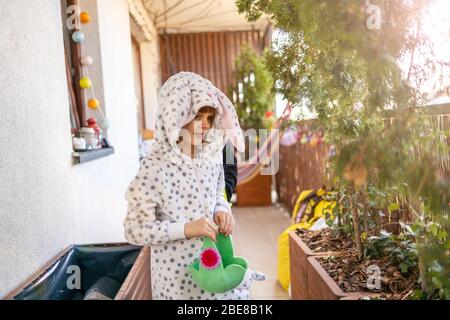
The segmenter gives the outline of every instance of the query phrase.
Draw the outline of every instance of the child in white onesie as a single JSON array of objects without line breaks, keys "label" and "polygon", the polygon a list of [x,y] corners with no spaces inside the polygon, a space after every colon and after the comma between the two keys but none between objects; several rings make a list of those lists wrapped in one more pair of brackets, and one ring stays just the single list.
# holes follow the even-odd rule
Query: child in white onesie
[{"label": "child in white onesie", "polygon": [[126,240],[135,245],[151,245],[151,278],[153,299],[249,299],[249,281],[252,277],[251,273],[247,274],[242,284],[244,289],[238,288],[222,294],[214,294],[201,289],[193,281],[187,267],[198,257],[203,244],[202,237],[209,237],[214,240],[218,232],[229,235],[233,232],[235,222],[229,204],[224,198],[225,185],[222,161],[222,150],[228,138],[239,151],[243,151],[243,138],[234,107],[228,98],[209,81],[196,74],[188,72],[181,72],[168,79],[161,89],[157,116],[155,141],[147,157],[141,161],[139,171],[126,192],[128,210],[124,225]]}]

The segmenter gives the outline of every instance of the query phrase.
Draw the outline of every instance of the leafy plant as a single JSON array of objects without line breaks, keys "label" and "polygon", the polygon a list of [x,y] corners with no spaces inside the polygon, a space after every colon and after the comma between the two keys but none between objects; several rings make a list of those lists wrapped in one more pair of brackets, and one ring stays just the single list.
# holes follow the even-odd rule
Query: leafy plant
[{"label": "leafy plant", "polygon": [[424,217],[408,228],[413,235],[418,239],[417,249],[419,254],[421,267],[421,276],[420,281],[422,284],[422,295],[428,299],[443,299],[450,300],[450,239],[448,235],[450,231],[450,221],[447,215],[445,222],[442,218],[440,222],[432,221]]},{"label": "leafy plant", "polygon": [[388,257],[400,268],[401,272],[405,274],[413,268],[418,267],[418,257],[416,245],[413,241],[404,234],[396,236],[386,231],[382,230],[379,236],[372,236],[368,238],[365,250],[365,258],[377,258]]},{"label": "leafy plant", "polygon": [[274,106],[274,96],[272,92],[273,82],[271,75],[266,68],[260,55],[252,48],[248,46],[244,46],[240,54],[235,61],[235,86],[230,88],[228,94],[234,103],[241,125],[245,129],[259,129],[268,128],[271,115],[269,115]]},{"label": "leafy plant", "polygon": [[[450,181],[443,162],[448,166],[448,146],[439,130],[418,106],[424,102],[419,85],[435,75],[443,63],[432,57],[424,64],[414,58],[417,52],[431,52],[430,41],[422,31],[422,17],[429,0],[372,0],[370,4],[364,0],[335,1],[319,0],[236,0],[237,8],[252,21],[264,14],[270,15],[281,35],[271,51],[266,53],[265,62],[275,82],[275,89],[296,106],[306,107],[316,114],[328,140],[336,148],[336,156],[332,158],[332,166],[338,192],[336,198],[339,205],[335,210],[337,231],[352,234],[361,259],[365,253],[364,245],[371,233],[377,233],[381,225],[379,211],[384,208],[390,213],[407,208],[419,222],[416,239],[423,292],[429,297],[447,298],[449,287],[449,224]],[[380,28],[372,29],[368,27],[368,5],[377,5],[383,17]],[[447,279],[438,276],[437,270],[446,275]],[[401,62],[410,66],[405,70],[401,68]],[[401,251],[395,253],[393,248],[393,256],[405,254]],[[440,226],[434,228],[430,221]]]}]

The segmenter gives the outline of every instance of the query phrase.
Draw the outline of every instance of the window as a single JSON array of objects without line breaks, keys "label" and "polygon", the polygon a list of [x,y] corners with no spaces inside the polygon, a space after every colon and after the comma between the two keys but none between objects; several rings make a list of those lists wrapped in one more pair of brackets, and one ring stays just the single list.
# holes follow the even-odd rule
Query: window
[{"label": "window", "polygon": [[95,77],[96,74],[90,75],[90,72],[93,68],[93,61],[90,49],[94,47],[88,42],[98,41],[98,29],[92,27],[94,17],[92,17],[88,11],[83,11],[78,0],[61,0],[66,68],[66,73],[68,89],[70,113],[71,132],[73,136],[73,145],[75,161],[80,163],[98,158],[113,153],[114,151],[107,139],[107,132],[109,125],[105,115],[104,107],[101,103],[102,98],[96,95],[95,87],[98,85],[99,77]]}]

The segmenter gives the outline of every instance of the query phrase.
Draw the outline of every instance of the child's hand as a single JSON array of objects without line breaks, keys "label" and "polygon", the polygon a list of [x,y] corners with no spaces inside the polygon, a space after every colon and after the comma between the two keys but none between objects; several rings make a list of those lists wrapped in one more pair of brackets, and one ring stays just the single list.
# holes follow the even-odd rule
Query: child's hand
[{"label": "child's hand", "polygon": [[189,239],[195,237],[200,237],[205,236],[210,238],[214,241],[216,241],[216,236],[218,232],[218,228],[216,224],[210,219],[204,217],[185,224],[185,228],[184,229],[186,238]]},{"label": "child's hand", "polygon": [[218,226],[219,224],[219,231],[226,236],[227,236],[231,235],[234,229],[235,225],[235,221],[234,217],[231,213],[227,212],[222,212],[220,211],[216,213],[215,212],[214,221]]}]

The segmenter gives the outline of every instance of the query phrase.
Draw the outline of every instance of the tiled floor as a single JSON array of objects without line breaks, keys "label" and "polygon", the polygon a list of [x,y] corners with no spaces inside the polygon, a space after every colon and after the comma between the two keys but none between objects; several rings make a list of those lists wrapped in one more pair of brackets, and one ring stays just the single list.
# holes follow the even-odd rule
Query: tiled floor
[{"label": "tiled floor", "polygon": [[262,300],[282,300],[289,299],[289,295],[282,289],[277,280],[277,240],[279,235],[289,224],[289,218],[280,208],[274,207],[233,207],[233,213],[236,219],[236,229],[233,235],[233,239],[236,255],[244,257],[248,262],[251,269],[263,272],[267,278],[264,282],[254,281],[251,290],[253,299]]}]

